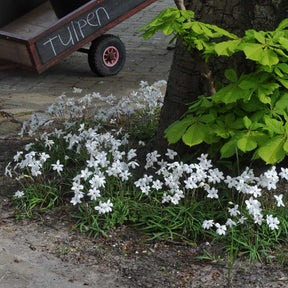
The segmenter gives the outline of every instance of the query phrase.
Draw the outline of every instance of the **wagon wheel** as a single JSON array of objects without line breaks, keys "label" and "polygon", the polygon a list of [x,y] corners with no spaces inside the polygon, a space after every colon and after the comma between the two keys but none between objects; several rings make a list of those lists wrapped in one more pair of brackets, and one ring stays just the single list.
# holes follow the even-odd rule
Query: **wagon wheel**
[{"label": "wagon wheel", "polygon": [[100,76],[110,76],[118,74],[122,69],[125,63],[126,57],[126,51],[125,47],[123,43],[117,36],[107,34],[99,37],[95,39],[92,43],[88,53],[88,60],[91,70],[95,73]]}]

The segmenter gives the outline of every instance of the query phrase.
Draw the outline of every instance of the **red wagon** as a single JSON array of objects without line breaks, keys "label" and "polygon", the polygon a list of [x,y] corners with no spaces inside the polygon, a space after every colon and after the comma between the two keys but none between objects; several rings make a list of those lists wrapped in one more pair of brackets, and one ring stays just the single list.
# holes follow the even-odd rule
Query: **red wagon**
[{"label": "red wagon", "polygon": [[[46,2],[14,21],[0,28],[0,58],[2,61],[2,69],[12,65],[22,69],[36,71],[40,73],[44,71],[65,57],[76,51],[88,53],[88,62],[92,71],[101,76],[105,76],[114,75],[120,72],[124,65],[126,57],[125,46],[119,38],[113,35],[103,34],[108,30],[157,0],[92,0],[59,20],[55,14],[50,2]],[[91,41],[90,50],[82,47]]]}]

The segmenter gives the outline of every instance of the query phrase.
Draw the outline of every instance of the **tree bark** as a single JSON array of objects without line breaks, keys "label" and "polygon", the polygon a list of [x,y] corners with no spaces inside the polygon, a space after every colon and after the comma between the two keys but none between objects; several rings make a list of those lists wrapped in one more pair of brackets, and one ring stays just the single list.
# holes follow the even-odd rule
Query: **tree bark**
[{"label": "tree bark", "polygon": [[[234,57],[225,57],[210,59],[208,68],[202,59],[200,54],[197,50],[188,52],[179,39],[176,46],[169,76],[167,84],[167,88],[162,109],[158,129],[153,142],[163,149],[167,148],[168,144],[164,136],[164,132],[167,127],[182,116],[187,109],[187,104],[197,100],[198,96],[211,94],[211,80],[203,76],[203,71],[212,71],[211,77],[218,81],[222,81],[225,69],[230,68],[235,68],[239,73],[248,72],[251,66],[246,62],[244,58],[237,55]],[[186,8],[194,11],[196,19],[203,22],[216,25],[240,36],[244,35],[245,30],[249,29],[262,30],[274,30],[281,21],[288,16],[288,0],[197,0],[185,0]],[[177,142],[177,145],[172,147],[182,154],[188,151],[183,144]]]}]

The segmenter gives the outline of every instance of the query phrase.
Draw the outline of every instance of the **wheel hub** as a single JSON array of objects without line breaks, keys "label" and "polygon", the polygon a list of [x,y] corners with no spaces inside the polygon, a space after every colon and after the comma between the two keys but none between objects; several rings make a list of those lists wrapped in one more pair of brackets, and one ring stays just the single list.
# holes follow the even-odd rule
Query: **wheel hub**
[{"label": "wheel hub", "polygon": [[117,64],[117,63],[119,59],[119,52],[117,48],[113,46],[109,46],[104,50],[103,57],[103,61],[106,66],[111,67],[112,67]]}]

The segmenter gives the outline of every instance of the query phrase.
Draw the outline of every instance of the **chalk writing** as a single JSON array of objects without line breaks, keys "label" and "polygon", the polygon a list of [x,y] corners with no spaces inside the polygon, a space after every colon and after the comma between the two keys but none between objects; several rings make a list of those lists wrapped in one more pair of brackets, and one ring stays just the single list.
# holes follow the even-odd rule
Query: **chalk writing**
[{"label": "chalk writing", "polygon": [[[44,46],[48,45],[55,56],[57,56],[59,51],[60,53],[64,50],[60,46],[69,47],[73,46],[83,39],[85,39],[89,33],[89,28],[94,27],[101,27],[102,25],[101,17],[105,17],[108,21],[110,19],[109,15],[104,7],[100,7],[89,13],[84,17],[86,18],[81,18],[76,21],[73,20],[66,25],[65,26],[65,30],[50,38],[45,42],[43,44]],[[86,30],[88,32],[86,35]]]}]

